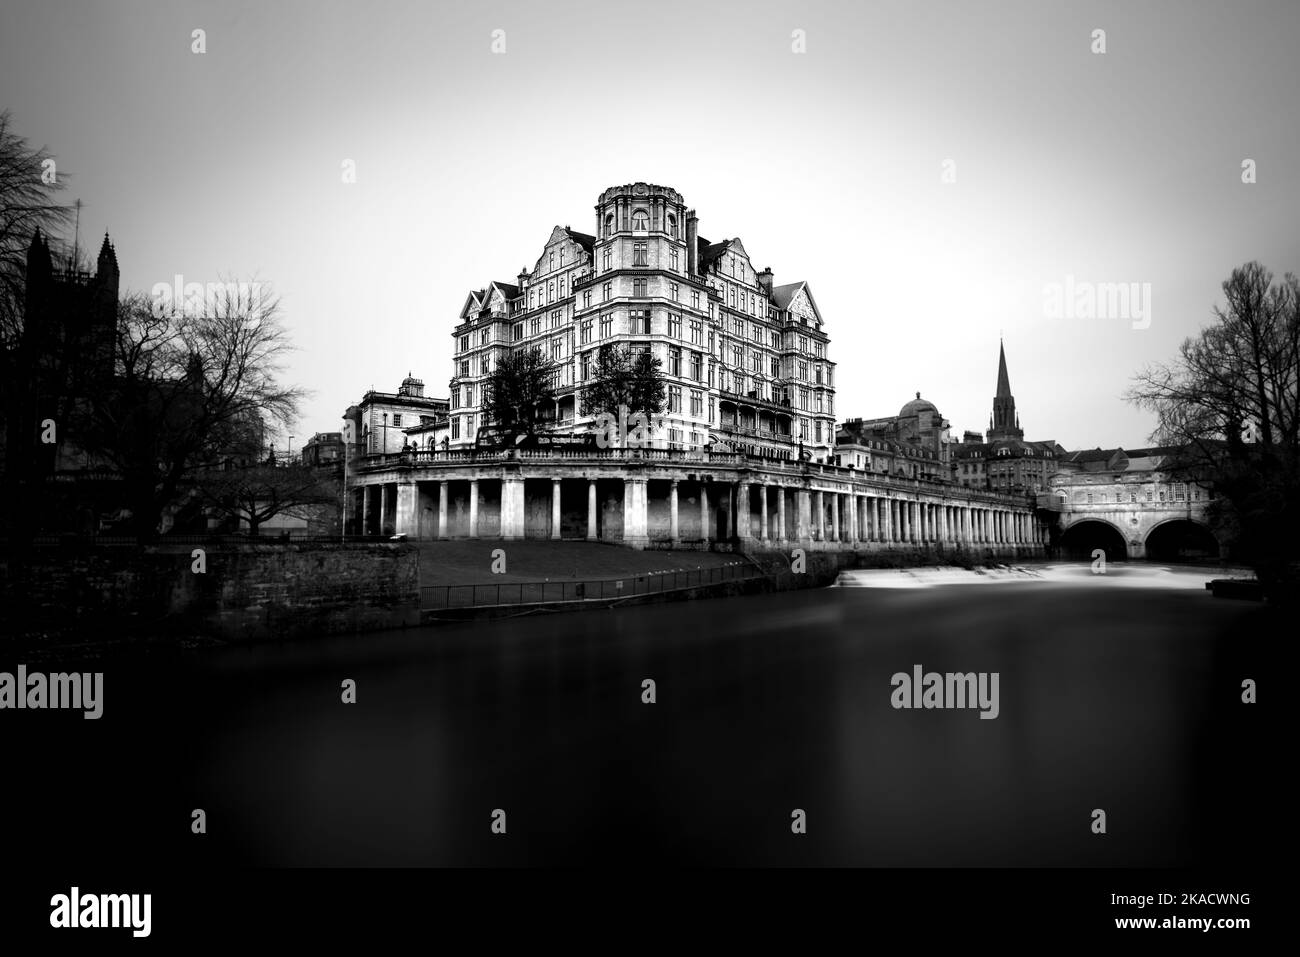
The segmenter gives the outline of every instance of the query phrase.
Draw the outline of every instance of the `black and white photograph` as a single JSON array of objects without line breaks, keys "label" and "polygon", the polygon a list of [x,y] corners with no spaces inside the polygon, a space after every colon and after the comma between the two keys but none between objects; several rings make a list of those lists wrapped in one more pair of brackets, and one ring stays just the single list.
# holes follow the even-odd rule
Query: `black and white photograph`
[{"label": "black and white photograph", "polygon": [[1300,5],[1293,0],[718,0],[372,0],[0,0],[0,855],[14,886],[0,897],[0,935],[58,950],[364,940],[368,953],[465,942],[620,947],[638,927],[703,946],[705,927],[777,946],[767,922],[792,919],[800,951],[860,938],[1065,946],[1080,940],[1236,951],[1282,929],[1261,915],[1267,878],[1286,866],[1280,731],[1300,574]]}]

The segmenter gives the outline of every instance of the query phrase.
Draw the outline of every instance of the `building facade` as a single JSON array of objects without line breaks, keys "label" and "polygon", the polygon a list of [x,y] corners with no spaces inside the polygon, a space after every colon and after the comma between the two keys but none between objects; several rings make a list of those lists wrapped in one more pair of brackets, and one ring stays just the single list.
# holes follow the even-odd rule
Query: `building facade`
[{"label": "building facade", "polygon": [[1191,481],[1175,465],[1180,451],[1172,446],[1126,451],[1122,448],[1075,451],[1064,456],[1038,502],[1044,509],[1057,513],[1058,521],[1053,533],[1063,555],[1084,559],[1100,548],[1110,561],[1127,558],[1169,561],[1210,560],[1228,556],[1227,544],[1213,529],[1209,514],[1216,495],[1211,481]]},{"label": "building facade", "polygon": [[838,463],[901,477],[914,478],[930,482],[951,482],[950,440],[950,424],[939,412],[936,406],[916,392],[915,398],[902,405],[899,415],[873,419],[851,418],[842,424],[837,435],[836,459]]},{"label": "building facade", "polygon": [[302,464],[313,467],[326,467],[341,466],[344,450],[342,432],[315,433],[303,446],[300,453]]},{"label": "building facade", "polygon": [[452,450],[472,447],[484,421],[485,382],[502,357],[517,349],[535,349],[556,365],[554,408],[545,412],[551,429],[583,432],[594,428],[594,417],[583,414],[581,391],[591,379],[599,348],[608,345],[658,357],[666,382],[663,426],[653,437],[653,448],[688,450],[713,447],[760,457],[830,461],[835,443],[835,374],[823,318],[806,281],[776,286],[771,268],[757,269],[739,238],[712,243],[698,235],[698,218],[675,189],[637,182],[604,190],[595,207],[595,235],[556,225],[533,266],[520,271],[514,283],[494,282],[468,294],[453,332],[454,353],[448,438]]},{"label": "building facade", "polygon": [[997,385],[986,439],[981,441],[978,433],[966,431],[962,441],[953,447],[952,471],[954,482],[965,487],[988,489],[1014,494],[1035,494],[1045,489],[1064,450],[1055,440],[1025,441],[1010,386],[1004,347],[1000,343]]},{"label": "building facade", "polygon": [[[617,543],[628,547],[727,550],[809,548],[873,550],[950,549],[1015,556],[1042,555],[1048,532],[1026,499],[955,487],[947,474],[947,421],[925,400],[907,403],[887,439],[867,429],[843,433],[854,441],[841,447],[835,423],[835,374],[825,322],[807,281],[776,285],[770,268],[756,269],[739,238],[712,243],[699,236],[696,214],[672,188],[635,183],[606,190],[598,199],[594,235],[555,226],[535,263],[510,282],[492,282],[467,294],[456,325],[445,445],[425,442],[398,452],[391,441],[374,443],[373,432],[378,402],[348,410],[361,450],[350,471],[346,525],[357,534],[401,534],[411,539],[571,539]],[[661,422],[646,445],[604,448],[580,443],[501,448],[475,440],[484,429],[485,388],[494,367],[514,350],[535,349],[554,364],[554,407],[542,412],[549,432],[594,432],[597,421],[583,412],[582,394],[602,346],[653,354],[661,360],[667,394]]]},{"label": "building facade", "polygon": [[348,457],[402,451],[410,446],[412,440],[407,430],[446,420],[449,401],[424,396],[424,382],[408,374],[394,394],[371,390],[345,412],[342,438]]}]

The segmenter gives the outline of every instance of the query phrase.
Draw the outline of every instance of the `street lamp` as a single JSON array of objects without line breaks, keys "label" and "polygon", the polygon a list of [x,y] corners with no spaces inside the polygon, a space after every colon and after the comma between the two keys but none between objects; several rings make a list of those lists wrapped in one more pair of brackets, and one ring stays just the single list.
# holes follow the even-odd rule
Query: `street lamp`
[{"label": "street lamp", "polygon": [[289,435],[286,456],[286,462],[291,461],[292,455],[292,440],[294,437],[293,435]]}]

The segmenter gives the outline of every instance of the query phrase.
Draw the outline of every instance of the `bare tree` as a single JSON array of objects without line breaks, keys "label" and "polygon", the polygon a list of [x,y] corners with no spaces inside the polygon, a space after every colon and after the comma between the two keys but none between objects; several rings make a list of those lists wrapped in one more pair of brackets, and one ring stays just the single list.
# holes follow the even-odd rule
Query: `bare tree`
[{"label": "bare tree", "polygon": [[340,492],[338,479],[303,464],[281,466],[259,464],[246,467],[204,470],[196,476],[195,486],[211,509],[236,522],[246,522],[251,535],[258,536],[261,525],[274,518],[283,515],[310,521],[330,512],[337,512]]},{"label": "bare tree", "polygon": [[137,294],[124,299],[118,327],[116,375],[112,387],[92,405],[87,433],[96,453],[126,481],[136,535],[147,538],[157,533],[162,515],[199,471],[243,457],[250,440],[261,448],[268,428],[292,426],[306,391],[280,383],[285,359],[292,348],[280,319],[278,299],[272,295],[243,295],[237,283],[223,283],[220,291],[199,310],[196,303],[172,304],[168,309]]},{"label": "bare tree", "polygon": [[1298,580],[1297,566],[1292,559],[1300,526],[1300,463],[1297,440],[1300,427],[1300,281],[1289,272],[1280,283],[1257,261],[1238,267],[1223,284],[1225,304],[1214,308],[1216,322],[1182,343],[1178,361],[1145,367],[1127,394],[1128,400],[1157,415],[1156,442],[1182,448],[1174,469],[1189,476],[1211,478],[1220,497],[1211,515],[1219,525],[1238,534],[1240,554],[1254,565],[1264,586],[1275,595]]},{"label": "bare tree", "polygon": [[57,195],[63,188],[66,174],[58,174],[48,149],[31,147],[26,140],[13,131],[11,112],[0,110],[0,345],[15,347],[22,329],[27,248],[38,230],[47,235],[60,233],[70,223],[72,208],[56,201]]}]

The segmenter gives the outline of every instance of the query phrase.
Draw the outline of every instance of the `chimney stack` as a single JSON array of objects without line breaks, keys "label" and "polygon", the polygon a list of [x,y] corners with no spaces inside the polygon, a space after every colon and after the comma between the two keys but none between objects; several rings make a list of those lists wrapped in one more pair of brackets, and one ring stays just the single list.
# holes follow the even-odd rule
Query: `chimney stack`
[{"label": "chimney stack", "polygon": [[773,282],[773,273],[770,267],[766,267],[756,275],[758,283],[767,296],[771,297]]},{"label": "chimney stack", "polygon": [[518,288],[522,291],[529,274],[526,268],[521,268],[521,269],[517,276],[518,283]]},{"label": "chimney stack", "polygon": [[687,229],[686,233],[688,273],[692,276],[699,275],[698,252],[698,220],[694,210],[687,210]]}]

